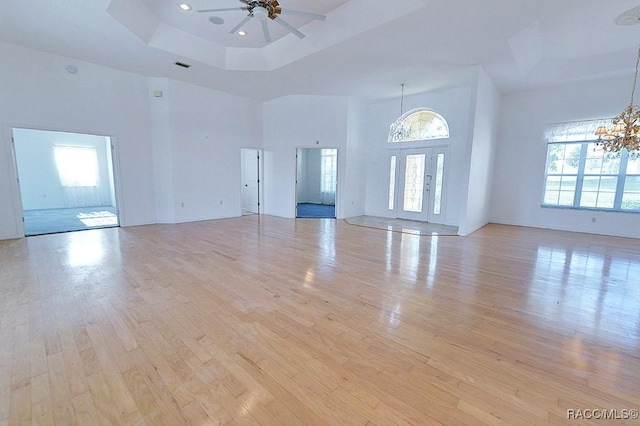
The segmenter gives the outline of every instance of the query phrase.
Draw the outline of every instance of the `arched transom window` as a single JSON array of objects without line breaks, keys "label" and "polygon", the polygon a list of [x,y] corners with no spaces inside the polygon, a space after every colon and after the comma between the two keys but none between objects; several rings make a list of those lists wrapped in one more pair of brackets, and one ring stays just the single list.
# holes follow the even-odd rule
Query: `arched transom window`
[{"label": "arched transom window", "polygon": [[434,111],[426,109],[416,109],[408,112],[404,114],[390,126],[390,130],[388,142],[392,143],[397,142],[418,141],[434,139],[449,138],[449,129],[446,120],[439,114]]}]

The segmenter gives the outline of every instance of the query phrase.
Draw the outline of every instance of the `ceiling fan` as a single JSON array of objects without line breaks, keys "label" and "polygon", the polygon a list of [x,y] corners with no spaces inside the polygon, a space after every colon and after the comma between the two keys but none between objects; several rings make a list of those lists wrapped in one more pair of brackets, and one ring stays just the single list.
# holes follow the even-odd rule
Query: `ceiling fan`
[{"label": "ceiling fan", "polygon": [[238,0],[247,6],[228,8],[206,9],[198,10],[199,13],[204,13],[241,10],[249,12],[247,16],[237,25],[230,30],[230,34],[234,34],[252,18],[257,19],[261,24],[264,38],[267,43],[272,41],[270,31],[267,22],[267,18],[278,23],[288,31],[301,39],[305,37],[305,35],[281,17],[281,14],[297,15],[317,20],[324,21],[327,16],[312,13],[288,9],[282,9],[277,0]]}]

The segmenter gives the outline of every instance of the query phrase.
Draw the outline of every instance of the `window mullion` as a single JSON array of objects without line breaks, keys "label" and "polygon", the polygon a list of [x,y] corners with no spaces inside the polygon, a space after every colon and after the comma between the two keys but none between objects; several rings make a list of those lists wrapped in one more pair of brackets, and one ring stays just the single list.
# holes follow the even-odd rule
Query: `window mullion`
[{"label": "window mullion", "polygon": [[618,179],[616,189],[616,193],[614,201],[614,209],[621,210],[622,201],[626,179],[626,174],[628,159],[628,151],[625,149],[619,152],[621,156],[620,163],[620,167],[618,173]]},{"label": "window mullion", "polygon": [[579,207],[581,199],[585,167],[587,152],[588,142],[581,143],[582,144],[577,178],[573,204],[574,207]]}]

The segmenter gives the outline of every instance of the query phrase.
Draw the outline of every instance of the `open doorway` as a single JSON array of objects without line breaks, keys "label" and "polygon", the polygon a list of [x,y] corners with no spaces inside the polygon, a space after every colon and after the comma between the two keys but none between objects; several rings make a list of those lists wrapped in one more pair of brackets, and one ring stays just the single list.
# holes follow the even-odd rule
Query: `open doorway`
[{"label": "open doorway", "polygon": [[106,136],[17,128],[12,128],[22,205],[25,236],[29,236],[119,226],[119,220],[116,200],[111,138]]},{"label": "open doorway", "polygon": [[260,214],[260,210],[260,150],[254,149],[243,149],[241,151],[241,196],[242,200],[241,211],[242,215]]},{"label": "open doorway", "polygon": [[298,148],[296,156],[297,163],[296,182],[296,218],[336,218],[337,173],[338,157],[338,149],[304,148]]}]

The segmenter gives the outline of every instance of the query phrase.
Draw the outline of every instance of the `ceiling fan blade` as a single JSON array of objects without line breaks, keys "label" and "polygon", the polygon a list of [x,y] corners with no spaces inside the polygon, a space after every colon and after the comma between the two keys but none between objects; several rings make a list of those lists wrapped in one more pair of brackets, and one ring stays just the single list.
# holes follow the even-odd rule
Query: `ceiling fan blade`
[{"label": "ceiling fan blade", "polygon": [[325,21],[327,16],[312,13],[294,10],[288,9],[282,9],[281,12],[284,15],[295,15],[310,18],[316,20]]},{"label": "ceiling fan blade", "polygon": [[234,34],[244,25],[252,18],[252,15],[247,15],[241,22],[232,29],[229,32],[229,33]]},{"label": "ceiling fan blade", "polygon": [[214,12],[229,11],[243,10],[247,10],[247,8],[245,7],[235,7],[233,8],[225,8],[211,9],[207,9],[197,10],[197,12],[202,13]]},{"label": "ceiling fan blade", "polygon": [[305,37],[305,35],[299,31],[297,29],[287,22],[280,17],[279,17],[273,21],[278,23],[290,32],[295,35],[299,38],[301,39]]},{"label": "ceiling fan blade", "polygon": [[267,20],[262,20],[264,21],[261,21],[262,28],[265,41],[266,42],[268,43],[272,41],[269,29],[267,24]]}]

